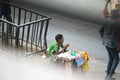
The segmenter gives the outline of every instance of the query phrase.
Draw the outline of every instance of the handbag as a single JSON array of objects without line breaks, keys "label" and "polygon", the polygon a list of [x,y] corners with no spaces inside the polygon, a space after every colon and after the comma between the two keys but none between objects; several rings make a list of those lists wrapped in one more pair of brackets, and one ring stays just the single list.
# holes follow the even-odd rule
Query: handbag
[{"label": "handbag", "polygon": [[106,8],[103,10],[103,14],[105,18],[108,18],[109,17],[109,13],[107,9]]}]

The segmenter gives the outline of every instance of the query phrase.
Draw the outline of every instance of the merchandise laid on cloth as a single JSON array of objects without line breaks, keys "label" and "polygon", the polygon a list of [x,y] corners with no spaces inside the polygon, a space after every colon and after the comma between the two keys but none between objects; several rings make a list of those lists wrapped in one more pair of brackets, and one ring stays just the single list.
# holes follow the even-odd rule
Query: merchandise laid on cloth
[{"label": "merchandise laid on cloth", "polygon": [[88,71],[89,69],[89,65],[88,64],[89,60],[89,56],[87,52],[83,51],[80,51],[70,50],[64,53],[60,53],[62,54],[57,55],[57,59],[59,59],[70,62],[74,62],[74,65],[75,63],[78,68],[79,68],[79,67],[83,69],[81,70]]}]

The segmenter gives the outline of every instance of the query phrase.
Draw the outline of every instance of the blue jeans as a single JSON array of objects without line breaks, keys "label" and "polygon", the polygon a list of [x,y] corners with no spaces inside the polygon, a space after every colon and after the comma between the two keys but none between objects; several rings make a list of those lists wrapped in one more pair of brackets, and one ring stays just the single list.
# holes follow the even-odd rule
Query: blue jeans
[{"label": "blue jeans", "polygon": [[109,59],[107,69],[107,75],[108,77],[112,77],[119,63],[119,54],[116,48],[112,48],[106,47],[106,48],[108,52]]}]

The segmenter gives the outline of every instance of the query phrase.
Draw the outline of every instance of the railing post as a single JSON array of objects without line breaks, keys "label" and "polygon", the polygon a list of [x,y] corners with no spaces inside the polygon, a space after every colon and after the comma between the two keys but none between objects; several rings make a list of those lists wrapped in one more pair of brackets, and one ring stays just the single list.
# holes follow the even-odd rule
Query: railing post
[{"label": "railing post", "polygon": [[47,40],[46,40],[48,28],[49,23],[49,19],[47,19],[45,31],[44,38],[44,44],[46,50],[47,48]]},{"label": "railing post", "polygon": [[20,25],[21,21],[21,8],[19,8],[18,15],[18,25]]},{"label": "railing post", "polygon": [[41,21],[40,30],[39,35],[38,46],[40,45],[42,50],[42,34],[44,23],[44,21]]},{"label": "railing post", "polygon": [[26,48],[28,48],[28,45],[30,33],[30,25],[31,27],[30,23],[28,26],[27,33],[27,37],[26,44]]},{"label": "railing post", "polygon": [[1,22],[2,26],[2,43],[3,45],[4,35],[5,37],[4,30],[4,22],[2,21],[1,20],[2,24]]},{"label": "railing post", "polygon": [[[16,28],[16,48],[20,47],[19,46],[19,31],[20,29],[17,25]],[[19,8],[18,15],[18,25],[20,25],[21,21],[21,8]]]},{"label": "railing post", "polygon": [[8,25],[10,24],[6,23],[7,24],[6,29],[6,40],[5,40],[7,45],[8,45],[8,41],[9,31],[9,26]]},{"label": "railing post", "polygon": [[16,48],[20,47],[19,46],[19,34],[20,28],[18,27],[16,27],[16,42],[15,40],[16,44]]}]

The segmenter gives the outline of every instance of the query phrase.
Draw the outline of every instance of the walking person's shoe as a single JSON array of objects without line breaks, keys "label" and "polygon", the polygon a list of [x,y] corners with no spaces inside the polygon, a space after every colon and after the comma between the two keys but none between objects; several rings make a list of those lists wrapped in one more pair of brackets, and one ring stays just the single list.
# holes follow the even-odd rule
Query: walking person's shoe
[{"label": "walking person's shoe", "polygon": [[105,80],[116,80],[116,78],[112,78],[112,77],[107,76],[106,75]]},{"label": "walking person's shoe", "polygon": [[[116,73],[117,72],[112,73],[115,75]],[[107,73],[107,70],[104,71]]]}]

